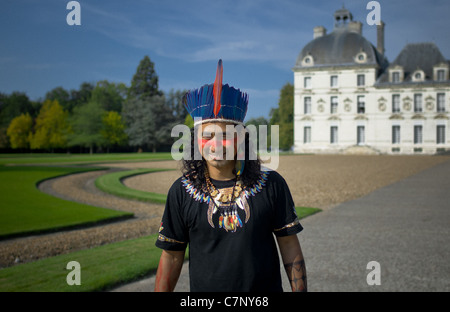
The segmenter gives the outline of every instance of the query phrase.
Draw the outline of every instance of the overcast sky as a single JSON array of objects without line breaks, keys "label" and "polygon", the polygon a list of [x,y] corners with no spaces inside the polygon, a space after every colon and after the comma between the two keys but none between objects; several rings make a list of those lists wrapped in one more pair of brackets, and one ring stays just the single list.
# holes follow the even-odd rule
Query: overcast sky
[{"label": "overcast sky", "polygon": [[[9,94],[14,91],[23,91],[33,100],[44,98],[46,92],[60,85],[68,90],[78,89],[82,82],[96,82],[104,79],[114,82],[125,82],[128,86],[139,62],[146,54],[154,62],[160,88],[164,91],[195,88],[214,81],[218,58],[224,59],[224,82],[248,92],[250,101],[247,119],[260,116],[268,117],[271,108],[276,107],[281,87],[288,82],[293,83],[292,69],[301,50],[312,39],[314,26],[323,25],[330,33],[333,29],[333,13],[344,5],[353,15],[353,19],[363,22],[363,35],[376,46],[376,28],[366,23],[368,1],[358,0],[319,0],[311,1],[289,0],[157,0],[126,1],[122,0],[79,0],[81,11],[81,25],[69,26],[66,21],[68,0],[1,0],[0,8],[0,92]],[[380,0],[381,18],[385,23],[385,45],[387,58],[391,63],[407,43],[434,42],[446,59],[450,59],[450,43],[447,24],[450,12],[450,0]]]}]

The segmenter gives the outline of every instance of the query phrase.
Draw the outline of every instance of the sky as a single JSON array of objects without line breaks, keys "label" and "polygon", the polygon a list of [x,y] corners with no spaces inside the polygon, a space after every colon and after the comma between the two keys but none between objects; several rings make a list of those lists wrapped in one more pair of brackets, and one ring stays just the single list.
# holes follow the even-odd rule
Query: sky
[{"label": "sky", "polygon": [[[72,10],[66,8],[68,0],[0,0],[0,92],[9,94],[15,91],[25,92],[32,100],[41,100],[48,91],[60,86],[67,90],[78,89],[83,82],[95,83],[102,80],[129,85],[139,63],[147,54],[154,64],[159,80],[159,88],[164,91],[192,89],[214,82],[218,59],[222,59],[224,68],[223,82],[249,93],[249,106],[246,120],[262,116],[268,119],[271,108],[277,107],[281,88],[287,83],[293,83],[293,67],[302,48],[313,39],[313,28],[320,25],[326,27],[328,34],[334,29],[333,13],[344,6],[353,14],[353,19],[363,23],[363,36],[376,46],[376,27],[368,24],[365,17],[373,10],[365,8],[370,0],[317,0],[313,1],[283,0],[79,0],[81,25],[68,25],[66,18]],[[450,59],[450,37],[448,33],[448,18],[450,11],[450,0],[379,0],[381,17],[385,24],[385,46],[387,59],[392,62],[407,43],[434,42],[446,59]]]}]

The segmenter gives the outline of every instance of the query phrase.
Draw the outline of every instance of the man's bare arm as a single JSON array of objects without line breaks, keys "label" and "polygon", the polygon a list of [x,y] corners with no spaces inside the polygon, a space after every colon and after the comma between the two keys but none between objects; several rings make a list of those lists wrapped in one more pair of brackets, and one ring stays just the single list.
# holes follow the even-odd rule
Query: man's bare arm
[{"label": "man's bare arm", "polygon": [[159,264],[157,271],[155,283],[155,292],[172,292],[176,285],[181,271],[184,259],[185,251],[171,251],[163,250],[161,256]]},{"label": "man's bare arm", "polygon": [[299,241],[296,235],[291,235],[289,236],[281,237],[277,237],[279,247],[286,273],[290,282],[291,286],[293,292],[307,292],[307,279],[305,263]]}]

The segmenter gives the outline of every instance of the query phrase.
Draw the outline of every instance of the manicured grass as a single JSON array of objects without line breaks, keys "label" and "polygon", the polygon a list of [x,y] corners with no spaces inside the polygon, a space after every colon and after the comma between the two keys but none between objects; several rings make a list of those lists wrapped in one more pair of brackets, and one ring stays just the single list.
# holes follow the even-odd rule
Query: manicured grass
[{"label": "manicured grass", "polygon": [[[139,238],[110,244],[41,260],[6,268],[0,270],[0,292],[61,292],[84,291],[98,291],[107,289],[119,284],[132,281],[156,271],[162,250],[155,246],[157,234]],[[67,264],[71,261],[77,261],[80,265],[80,279],[81,285],[67,285],[67,275],[72,272],[72,268],[67,269]]]},{"label": "manicured grass", "polygon": [[[137,239],[120,242],[28,263],[18,265],[0,270],[0,291],[99,291],[146,276],[156,270],[161,252],[154,244],[157,234]],[[54,229],[62,229],[70,226],[101,221],[107,219],[132,215],[131,214],[65,201],[40,192],[35,186],[38,182],[51,177],[89,170],[85,168],[55,167],[4,167],[0,166],[0,192],[1,196],[0,219],[0,237],[10,236],[19,233],[30,233]],[[96,184],[102,185],[107,191],[117,195],[139,200],[165,202],[166,195],[133,190],[124,186],[121,181],[124,177],[133,175],[147,173],[166,169],[144,169],[108,174],[97,180]],[[77,261],[81,267],[81,285],[69,286],[66,281],[67,276],[72,270],[65,268],[70,261]],[[297,214],[301,219],[320,210],[320,209],[304,207],[296,207]],[[98,157],[95,161],[86,157],[83,161],[90,162],[100,161]],[[46,156],[41,158],[45,164],[50,158]],[[2,155],[0,161],[6,160]],[[63,157],[65,163],[68,158]]]},{"label": "manicured grass", "polygon": [[38,182],[52,177],[90,170],[95,170],[96,168],[88,169],[84,168],[56,167],[43,167],[25,166],[27,167],[14,166],[8,167],[4,166],[0,166],[0,196],[1,200],[0,215],[0,238],[55,230],[82,225],[91,224],[107,220],[128,217],[132,217],[131,213],[96,207],[73,202],[60,199],[41,192],[36,187]]},{"label": "manicured grass", "polygon": [[296,207],[296,212],[299,219],[301,219],[319,212],[322,211],[322,210],[318,208],[306,207]]},{"label": "manicured grass", "polygon": [[149,161],[160,160],[173,160],[171,153],[116,153],[86,154],[39,154],[26,153],[22,154],[0,154],[0,165],[13,164],[56,164],[69,163],[73,164],[88,163],[123,162]]},{"label": "manicured grass", "polygon": [[[155,246],[157,234],[149,236],[110,244],[54,257],[11,267],[0,270],[0,292],[32,292],[39,291],[46,292],[99,291],[106,290],[118,285],[142,278],[156,271],[162,250]],[[77,261],[80,265],[80,279],[81,285],[67,285],[67,275],[73,270],[65,268],[70,261]],[[296,207],[299,218],[304,218],[307,214],[319,212],[321,209],[301,207]],[[185,253],[187,259],[188,251]]]},{"label": "manicured grass", "polygon": [[105,192],[124,198],[157,203],[165,203],[167,194],[160,194],[151,192],[147,192],[130,188],[126,186],[121,182],[124,178],[140,174],[162,171],[168,171],[173,169],[137,169],[135,170],[123,171],[106,174],[101,176],[96,179],[95,184],[97,187]]}]

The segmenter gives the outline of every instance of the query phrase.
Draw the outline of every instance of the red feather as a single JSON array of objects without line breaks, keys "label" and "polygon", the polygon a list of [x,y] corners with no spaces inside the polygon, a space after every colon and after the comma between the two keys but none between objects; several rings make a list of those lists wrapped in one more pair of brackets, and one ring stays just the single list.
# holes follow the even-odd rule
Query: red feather
[{"label": "red feather", "polygon": [[221,106],[221,99],[222,85],[223,71],[222,60],[220,59],[218,63],[218,64],[215,81],[214,84],[213,92],[214,98],[214,106],[213,113],[214,111],[214,116],[217,116],[220,110]]}]

